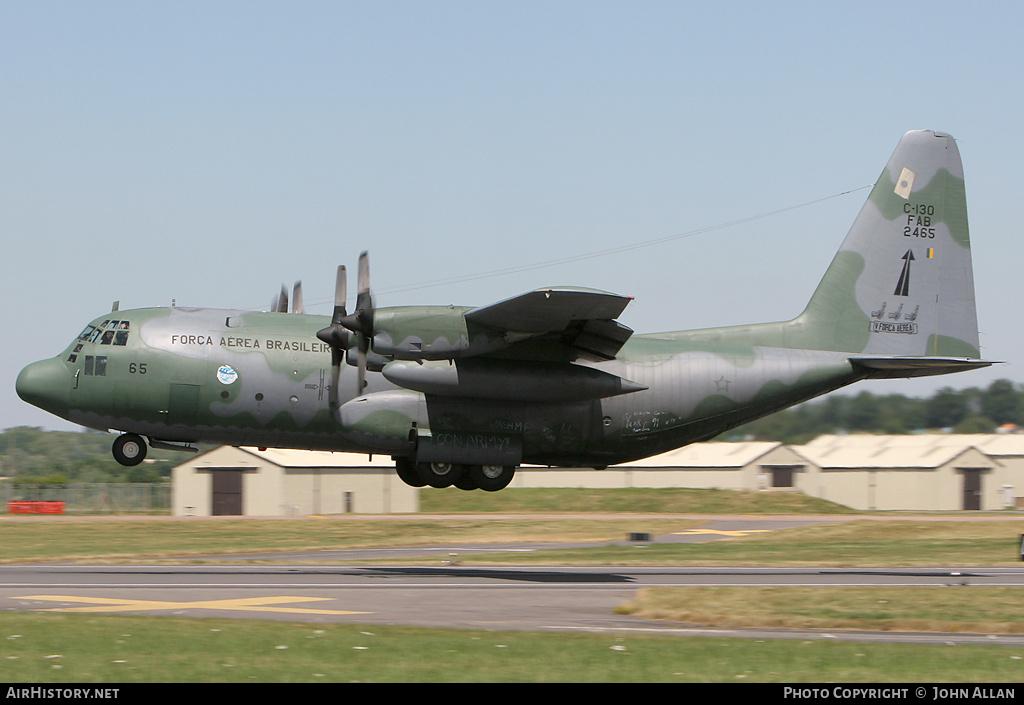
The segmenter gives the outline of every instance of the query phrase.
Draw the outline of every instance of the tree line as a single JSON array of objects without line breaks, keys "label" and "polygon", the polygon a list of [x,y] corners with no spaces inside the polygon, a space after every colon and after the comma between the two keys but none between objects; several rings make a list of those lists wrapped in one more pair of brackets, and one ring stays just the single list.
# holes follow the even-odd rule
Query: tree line
[{"label": "tree line", "polygon": [[770,440],[793,444],[805,443],[820,435],[838,433],[865,433],[904,434],[925,431],[942,431],[956,433],[991,433],[1007,425],[1024,426],[1024,386],[1000,378],[985,388],[954,389],[946,386],[927,398],[912,398],[897,394],[877,395],[866,391],[852,396],[832,395],[816,401],[810,401],[737,428],[722,436],[719,440]]},{"label": "tree line", "polygon": [[15,482],[29,484],[60,484],[94,482],[160,482],[169,480],[172,468],[187,459],[187,455],[179,452],[151,450],[143,464],[130,468],[119,465],[111,456],[111,446],[114,436],[94,431],[47,431],[41,428],[21,426],[4,430],[0,435],[0,475]]}]

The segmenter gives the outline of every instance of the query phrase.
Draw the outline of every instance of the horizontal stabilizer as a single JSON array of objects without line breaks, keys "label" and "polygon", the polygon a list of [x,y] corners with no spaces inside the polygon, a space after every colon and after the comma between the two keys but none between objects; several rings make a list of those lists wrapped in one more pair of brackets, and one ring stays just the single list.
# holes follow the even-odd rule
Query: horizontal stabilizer
[{"label": "horizontal stabilizer", "polygon": [[971,358],[942,357],[886,356],[866,357],[868,356],[848,358],[853,365],[870,370],[869,378],[905,378],[945,374],[971,370],[991,366],[995,362]]}]

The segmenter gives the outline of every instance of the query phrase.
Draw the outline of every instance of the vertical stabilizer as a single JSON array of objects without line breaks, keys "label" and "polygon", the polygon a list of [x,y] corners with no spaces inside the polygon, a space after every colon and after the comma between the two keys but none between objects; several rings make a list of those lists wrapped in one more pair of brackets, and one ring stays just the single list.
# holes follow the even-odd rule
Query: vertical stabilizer
[{"label": "vertical stabilizer", "polygon": [[980,354],[963,171],[959,151],[951,135],[918,129],[903,136],[803,314],[794,321],[805,346],[875,356],[931,356],[980,358]]}]

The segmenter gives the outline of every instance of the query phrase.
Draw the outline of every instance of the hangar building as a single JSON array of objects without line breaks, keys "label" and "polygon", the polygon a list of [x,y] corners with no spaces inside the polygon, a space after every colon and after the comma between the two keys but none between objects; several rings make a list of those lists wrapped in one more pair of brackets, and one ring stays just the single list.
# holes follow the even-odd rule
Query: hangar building
[{"label": "hangar building", "polygon": [[220,515],[275,516],[355,513],[376,514],[418,512],[418,490],[407,485],[398,478],[390,457],[359,454],[223,446],[197,456],[172,470],[172,514],[177,515],[211,516]]},{"label": "hangar building", "polygon": [[879,436],[859,435],[825,435],[794,449],[807,459],[810,476],[804,490],[807,494],[855,508],[869,510],[998,510],[1024,503],[1024,434],[927,434]]},{"label": "hangar building", "polygon": [[[509,487],[646,488],[684,487],[768,491],[795,491],[862,510],[999,510],[1011,507],[1024,508],[1024,434],[926,434],[901,436],[828,435],[801,446],[770,442],[716,442],[695,444],[646,459],[605,469],[521,467]],[[195,457],[173,469],[172,513],[202,516],[225,514],[270,516],[354,513],[408,513],[418,511],[419,490],[406,485],[397,477],[390,457],[328,452],[222,447]]]}]

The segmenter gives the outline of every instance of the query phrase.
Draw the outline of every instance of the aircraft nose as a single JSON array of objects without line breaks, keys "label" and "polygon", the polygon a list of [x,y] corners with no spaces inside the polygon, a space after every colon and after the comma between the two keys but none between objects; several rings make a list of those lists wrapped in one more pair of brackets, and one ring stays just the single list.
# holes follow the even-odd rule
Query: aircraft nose
[{"label": "aircraft nose", "polygon": [[21,371],[16,382],[16,391],[21,399],[31,404],[63,418],[67,418],[70,396],[72,376],[60,358],[52,358],[30,364]]}]

